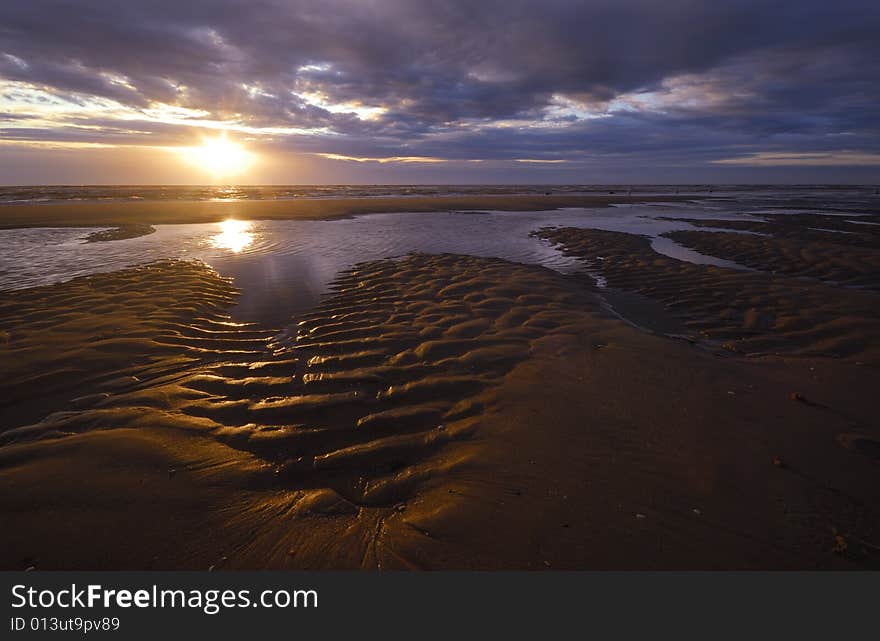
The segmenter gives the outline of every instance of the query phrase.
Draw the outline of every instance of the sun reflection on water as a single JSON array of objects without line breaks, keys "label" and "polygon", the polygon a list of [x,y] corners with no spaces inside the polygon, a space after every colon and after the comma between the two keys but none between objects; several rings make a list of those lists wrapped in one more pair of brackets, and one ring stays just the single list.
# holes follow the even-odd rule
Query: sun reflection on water
[{"label": "sun reflection on water", "polygon": [[224,249],[228,249],[237,254],[249,246],[254,242],[254,234],[249,231],[252,227],[252,222],[232,219],[229,219],[219,223],[220,233],[212,236],[211,241],[212,246]]}]

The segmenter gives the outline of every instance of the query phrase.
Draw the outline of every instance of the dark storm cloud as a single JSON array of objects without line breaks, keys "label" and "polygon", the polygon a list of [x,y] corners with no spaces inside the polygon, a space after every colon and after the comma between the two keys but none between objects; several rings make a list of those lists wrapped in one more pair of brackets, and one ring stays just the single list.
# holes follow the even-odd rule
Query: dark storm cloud
[{"label": "dark storm cloud", "polygon": [[[265,145],[300,151],[365,157],[424,156],[454,159],[563,159],[578,161],[634,156],[670,163],[704,162],[770,151],[847,150],[878,154],[880,90],[874,76],[880,62],[880,12],[873,1],[775,3],[698,0],[473,1],[351,0],[250,0],[121,2],[5,0],[0,7],[0,77],[30,84],[74,100],[109,99],[137,111],[159,103],[205,111],[210,120],[236,120],[250,128],[291,127],[324,130],[311,136],[264,135]],[[185,135],[186,126],[115,120],[84,114],[75,121],[35,130],[6,127],[0,134],[5,139],[75,140],[128,144],[170,144]],[[339,106],[349,102],[385,110],[372,119],[361,118]]]}]

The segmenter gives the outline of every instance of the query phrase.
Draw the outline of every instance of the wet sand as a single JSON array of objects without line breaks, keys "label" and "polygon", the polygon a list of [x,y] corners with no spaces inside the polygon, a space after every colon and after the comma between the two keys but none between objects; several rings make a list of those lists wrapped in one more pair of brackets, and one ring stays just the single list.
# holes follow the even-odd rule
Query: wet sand
[{"label": "wet sand", "polygon": [[232,321],[226,313],[237,293],[231,284],[200,263],[172,261],[1,295],[4,421],[0,442],[1,511],[14,526],[0,529],[0,566],[13,569],[346,568],[421,569],[488,568],[877,568],[880,536],[879,435],[873,394],[878,381],[875,295],[809,281],[688,264],[657,256],[639,236],[571,229],[543,233],[605,276],[613,287],[654,304],[642,306],[695,330],[689,341],[641,331],[611,315],[590,280],[499,260],[452,255],[418,255],[365,263],[340,276],[329,296],[299,323],[296,338]]},{"label": "wet sand", "polygon": [[[743,270],[684,262],[654,252],[647,237],[597,230],[563,228],[542,230],[537,235],[559,245],[566,253],[580,257],[605,279],[609,288],[638,295],[663,304],[659,313],[681,323],[689,340],[713,343],[733,352],[753,357],[766,354],[849,358],[856,362],[875,366],[880,364],[880,318],[877,295],[872,292],[830,285],[814,279],[790,277],[768,272]],[[718,251],[722,255],[744,259],[748,263],[772,266],[780,259],[766,248],[774,243],[762,237],[741,235],[735,242],[739,246],[748,246],[760,260],[735,252]],[[704,243],[694,243],[694,237],[702,232],[673,232],[669,235],[707,250],[724,250],[729,235],[723,234]],[[817,260],[810,274],[833,275],[840,265]],[[874,275],[860,270],[864,263],[854,259],[847,269],[873,283]],[[798,274],[805,272],[798,260],[790,260],[785,267]]]},{"label": "wet sand", "polygon": [[374,213],[497,210],[502,211],[534,211],[573,207],[601,207],[619,203],[686,200],[685,196],[567,195],[490,195],[303,199],[287,200],[123,202],[94,202],[10,205],[0,205],[0,228],[118,226],[141,224],[212,223],[231,218],[246,220],[329,219]]},{"label": "wet sand", "polygon": [[134,223],[116,227],[108,230],[103,230],[90,233],[85,237],[85,242],[106,242],[134,238],[155,233],[155,228],[147,224]]},{"label": "wet sand", "polygon": [[831,284],[864,289],[880,290],[880,251],[876,249],[849,246],[838,242],[810,241],[761,237],[757,238],[735,233],[690,231],[679,231],[664,234],[668,237],[686,246],[708,254],[724,258],[761,271],[815,279]]}]

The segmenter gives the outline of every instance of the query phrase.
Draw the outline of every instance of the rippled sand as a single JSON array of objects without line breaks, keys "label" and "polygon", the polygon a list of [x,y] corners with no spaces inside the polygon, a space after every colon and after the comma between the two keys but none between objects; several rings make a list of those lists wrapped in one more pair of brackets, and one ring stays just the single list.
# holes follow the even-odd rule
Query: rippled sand
[{"label": "rippled sand", "polygon": [[[563,228],[541,230],[537,235],[559,245],[567,254],[579,257],[604,278],[609,288],[637,294],[662,304],[662,312],[682,322],[691,340],[709,339],[736,353],[755,356],[766,354],[848,357],[876,366],[880,361],[880,317],[876,293],[833,286],[822,280],[838,279],[846,283],[875,284],[877,255],[865,255],[838,247],[830,251],[820,243],[809,244],[809,251],[796,252],[796,256],[786,256],[785,240],[740,234],[710,234],[708,239],[699,232],[670,232],[677,241],[736,259],[767,271],[748,271],[684,262],[656,253],[646,237],[609,231]],[[775,272],[781,262],[780,273],[819,277],[823,279],[792,278]],[[844,253],[848,260],[833,259]]]},{"label": "rippled sand", "polygon": [[[411,256],[398,260],[363,264],[334,284],[336,292],[300,323],[297,339],[288,345],[272,343],[271,333],[233,324],[215,309],[231,303],[230,285],[197,263],[165,262],[134,270],[74,280],[70,285],[38,288],[4,302],[4,317],[27,322],[30,332],[21,335],[11,324],[7,337],[27,384],[7,391],[18,403],[8,413],[19,424],[47,411],[53,400],[59,409],[38,422],[10,427],[1,435],[7,453],[24,452],[65,475],[74,464],[67,458],[71,442],[100,440],[107,448],[158,447],[167,455],[169,476],[186,473],[231,476],[236,491],[261,490],[229,517],[242,528],[265,508],[308,519],[345,514],[356,522],[347,526],[365,540],[384,519],[398,514],[421,485],[434,482],[467,459],[478,419],[501,377],[529,355],[532,341],[580,322],[585,295],[571,292],[554,272],[485,259],[453,256]],[[316,535],[303,543],[297,564],[351,565],[350,549],[327,558],[327,541]],[[195,446],[228,460],[196,465],[176,453]],[[46,379],[26,376],[33,369],[52,369],[58,396],[49,395]],[[27,334],[56,337],[67,349],[59,351]],[[87,447],[89,456],[107,456],[102,444]],[[136,459],[123,475],[144,473]],[[118,483],[108,480],[101,493],[113,492]],[[103,322],[98,327],[88,323],[96,311]],[[45,496],[28,504],[42,508]]]},{"label": "rippled sand", "polygon": [[[792,291],[820,302],[831,295],[819,284],[738,280],[756,275],[704,265],[677,266],[632,235],[586,230],[562,230],[546,234],[602,271],[611,284],[685,309],[684,317],[739,343],[735,351],[644,333],[614,318],[587,279],[490,258],[417,254],[360,264],[340,276],[320,305],[300,320],[295,336],[232,321],[227,311],[238,294],[230,283],[199,262],[170,261],[1,295],[4,420],[0,446],[1,510],[15,525],[0,530],[0,565],[5,568],[735,568],[875,567],[879,532],[874,340],[846,341],[858,321],[862,333],[874,331],[868,311],[839,327],[829,309],[862,309],[861,291],[818,306],[826,325],[788,334],[756,328],[744,339],[735,292],[754,300],[751,316],[794,309]],[[736,356],[757,346],[781,355],[747,359]],[[828,359],[828,351],[845,349],[846,359]]]}]

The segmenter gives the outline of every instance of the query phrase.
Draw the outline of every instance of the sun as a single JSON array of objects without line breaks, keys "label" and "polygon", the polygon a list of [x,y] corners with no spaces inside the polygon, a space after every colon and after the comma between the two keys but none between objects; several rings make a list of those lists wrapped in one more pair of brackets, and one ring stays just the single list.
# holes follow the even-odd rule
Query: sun
[{"label": "sun", "polygon": [[239,174],[247,170],[254,163],[255,155],[247,150],[241,145],[228,139],[225,133],[213,138],[205,138],[199,146],[180,148],[178,151],[184,160],[216,178],[220,178]]}]

